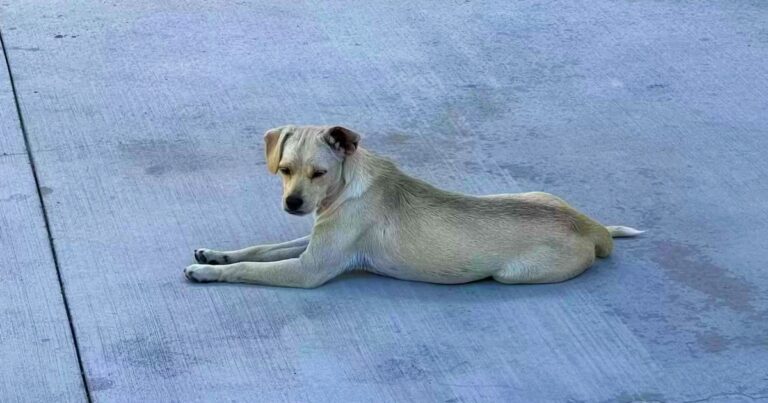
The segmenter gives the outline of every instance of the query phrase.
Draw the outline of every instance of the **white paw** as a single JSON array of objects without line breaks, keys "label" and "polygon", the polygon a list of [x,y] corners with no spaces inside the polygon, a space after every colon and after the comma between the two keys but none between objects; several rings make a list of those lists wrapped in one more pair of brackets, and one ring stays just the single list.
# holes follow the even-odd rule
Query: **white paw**
[{"label": "white paw", "polygon": [[198,264],[195,264],[188,266],[184,269],[184,273],[187,279],[196,282],[212,282],[219,281],[220,275],[221,270],[215,266]]},{"label": "white paw", "polygon": [[194,255],[195,259],[198,263],[215,265],[222,264],[230,264],[230,257],[226,254],[213,250],[202,248],[194,250]]}]

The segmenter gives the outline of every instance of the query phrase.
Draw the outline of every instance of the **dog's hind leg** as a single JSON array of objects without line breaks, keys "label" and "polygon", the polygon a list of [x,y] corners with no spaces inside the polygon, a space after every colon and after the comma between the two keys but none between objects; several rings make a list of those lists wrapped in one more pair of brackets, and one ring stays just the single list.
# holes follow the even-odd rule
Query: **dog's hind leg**
[{"label": "dog's hind leg", "polygon": [[544,247],[534,253],[530,253],[526,256],[517,257],[492,277],[497,281],[507,284],[542,283],[553,283],[568,280],[581,274],[593,264],[595,259],[595,253],[591,243],[586,246],[565,251],[557,250],[547,250],[551,248]]},{"label": "dog's hind leg", "polygon": [[196,249],[194,252],[195,260],[199,263],[216,265],[219,264],[228,264],[242,262],[269,262],[289,259],[299,257],[306,249],[309,243],[310,235],[290,241],[276,244],[259,245],[232,251],[219,251],[208,249]]}]

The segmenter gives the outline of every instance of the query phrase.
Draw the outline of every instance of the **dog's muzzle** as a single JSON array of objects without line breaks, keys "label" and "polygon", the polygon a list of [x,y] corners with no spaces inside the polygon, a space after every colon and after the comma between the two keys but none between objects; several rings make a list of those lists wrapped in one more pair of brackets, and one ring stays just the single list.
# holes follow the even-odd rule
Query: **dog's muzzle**
[{"label": "dog's muzzle", "polygon": [[285,211],[291,214],[298,215],[303,215],[307,213],[303,211],[301,209],[302,205],[303,207],[304,202],[302,198],[294,195],[291,195],[285,198]]}]

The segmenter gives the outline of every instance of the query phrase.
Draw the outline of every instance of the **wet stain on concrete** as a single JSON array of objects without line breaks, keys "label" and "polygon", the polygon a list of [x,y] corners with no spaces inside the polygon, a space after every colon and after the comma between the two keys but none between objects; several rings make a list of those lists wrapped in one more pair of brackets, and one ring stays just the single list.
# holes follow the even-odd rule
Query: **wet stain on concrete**
[{"label": "wet stain on concrete", "polygon": [[26,194],[16,193],[4,198],[0,198],[0,202],[9,202],[20,201],[28,199],[30,196]]},{"label": "wet stain on concrete", "polygon": [[169,170],[169,167],[162,165],[153,165],[146,168],[145,171],[146,174],[152,176],[160,176]]},{"label": "wet stain on concrete", "polygon": [[420,381],[425,379],[428,375],[426,371],[418,365],[416,361],[412,359],[392,358],[384,361],[376,366],[377,373],[384,381],[393,382],[406,379],[410,381]]},{"label": "wet stain on concrete", "polygon": [[665,272],[672,280],[705,294],[715,303],[724,305],[736,311],[743,312],[750,312],[754,310],[752,303],[756,287],[747,281],[736,276],[727,269],[716,264],[703,252],[698,247],[675,241],[669,241],[657,244],[656,251],[652,258]]},{"label": "wet stain on concrete", "polygon": [[117,361],[131,366],[144,368],[163,378],[172,378],[184,373],[183,368],[187,368],[199,362],[196,357],[172,349],[172,343],[168,343],[161,340],[152,340],[139,337],[113,343],[110,347]]},{"label": "wet stain on concrete", "polygon": [[114,387],[114,381],[108,378],[100,377],[95,377],[93,378],[88,378],[88,383],[90,391],[97,391],[106,390],[110,389]]},{"label": "wet stain on concrete", "polygon": [[709,331],[700,333],[696,336],[699,347],[704,351],[710,353],[715,353],[723,351],[728,349],[730,342],[728,339],[717,333]]},{"label": "wet stain on concrete", "polygon": [[667,87],[667,85],[665,84],[655,83],[646,86],[647,89],[652,90],[663,89]]},{"label": "wet stain on concrete", "polygon": [[194,173],[210,167],[213,160],[220,164],[226,161],[183,142],[153,140],[136,143],[119,144],[118,148],[123,158],[130,160],[143,167],[143,171],[147,175],[157,177],[173,173],[183,174]]}]

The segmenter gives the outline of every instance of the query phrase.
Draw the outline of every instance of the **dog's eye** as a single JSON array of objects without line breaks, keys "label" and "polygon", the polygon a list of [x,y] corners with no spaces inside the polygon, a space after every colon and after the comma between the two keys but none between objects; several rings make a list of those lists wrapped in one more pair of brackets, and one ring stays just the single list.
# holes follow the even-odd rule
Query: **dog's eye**
[{"label": "dog's eye", "polygon": [[280,168],[280,172],[285,175],[291,175],[291,171],[290,168],[284,167],[282,168]]},{"label": "dog's eye", "polygon": [[313,172],[312,176],[313,180],[314,178],[318,178],[324,175],[325,175],[326,171],[320,171],[318,170]]}]

